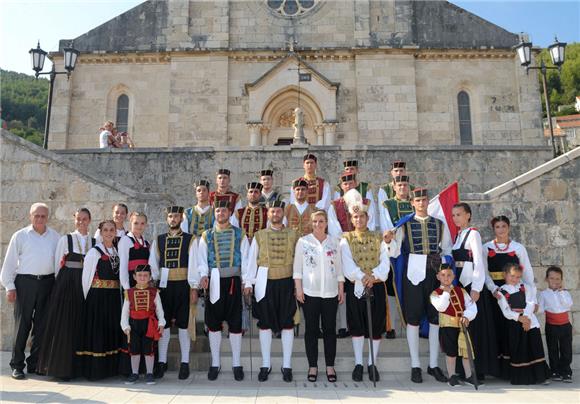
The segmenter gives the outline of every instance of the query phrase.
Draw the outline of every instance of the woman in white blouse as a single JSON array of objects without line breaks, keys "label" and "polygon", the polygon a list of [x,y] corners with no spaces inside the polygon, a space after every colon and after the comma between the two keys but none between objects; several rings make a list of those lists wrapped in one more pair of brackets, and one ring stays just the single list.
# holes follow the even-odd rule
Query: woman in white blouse
[{"label": "woman in white blouse", "polygon": [[334,368],[334,364],[336,353],[336,316],[338,305],[344,301],[344,280],[339,249],[339,239],[327,234],[328,218],[326,212],[322,210],[316,210],[311,215],[313,232],[299,239],[296,246],[293,277],[295,281],[296,297],[303,306],[306,328],[304,337],[307,357],[309,363],[308,380],[314,383],[317,379],[318,337],[320,321],[322,324],[327,378],[329,382],[336,382],[336,372]]},{"label": "woman in white blouse", "polygon": [[[485,260],[481,238],[479,231],[470,225],[472,214],[470,206],[464,202],[454,205],[452,212],[452,218],[454,223],[459,229],[455,242],[452,248],[452,253],[456,268],[459,285],[468,291],[472,299],[477,305],[478,314],[468,327],[473,345],[475,360],[476,374],[481,384],[486,374],[496,377],[500,377],[500,363],[498,359],[498,349],[492,303],[488,295],[481,298],[481,294],[490,294],[484,289],[485,277]],[[457,362],[459,367],[461,362]]]}]

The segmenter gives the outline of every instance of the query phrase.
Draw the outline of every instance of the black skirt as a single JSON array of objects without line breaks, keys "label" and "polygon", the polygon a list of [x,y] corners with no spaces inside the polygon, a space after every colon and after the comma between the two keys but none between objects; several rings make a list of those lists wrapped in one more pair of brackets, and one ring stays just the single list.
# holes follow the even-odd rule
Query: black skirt
[{"label": "black skirt", "polygon": [[76,377],[77,370],[75,352],[79,339],[79,325],[83,315],[84,299],[81,280],[82,276],[82,268],[72,268],[62,267],[55,281],[50,300],[44,336],[41,349],[37,371],[45,375],[59,378],[68,379]]},{"label": "black skirt", "polygon": [[509,357],[509,341],[508,324],[509,320],[506,319],[503,314],[496,298],[491,293],[487,293],[481,297],[486,297],[490,300],[489,305],[491,309],[493,320],[496,330],[496,335],[500,373],[500,377],[505,380],[509,380],[510,376]]},{"label": "black skirt", "polygon": [[526,332],[518,321],[508,320],[509,347],[510,355],[509,362],[510,382],[514,385],[518,385],[541,384],[550,377],[550,371],[545,359],[543,345],[539,328],[533,328]]},{"label": "black skirt", "polygon": [[253,297],[253,316],[258,319],[257,326],[261,329],[270,329],[275,333],[279,332],[284,329],[293,329],[294,325],[294,317],[297,307],[294,292],[294,282],[292,278],[283,278],[285,279],[271,280],[267,280],[266,292],[264,297],[260,302],[256,302],[255,297]]},{"label": "black skirt", "polygon": [[83,376],[90,380],[96,380],[119,375],[119,355],[122,338],[126,338],[123,333],[120,326],[121,310],[121,295],[119,289],[91,288],[85,301],[84,313],[81,324],[81,337],[77,353]]}]

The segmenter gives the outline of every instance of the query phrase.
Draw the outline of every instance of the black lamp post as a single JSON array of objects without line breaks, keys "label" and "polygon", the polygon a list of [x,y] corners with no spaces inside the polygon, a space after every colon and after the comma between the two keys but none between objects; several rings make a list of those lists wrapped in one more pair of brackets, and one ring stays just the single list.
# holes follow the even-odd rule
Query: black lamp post
[{"label": "black lamp post", "polygon": [[70,46],[63,49],[64,53],[64,67],[66,71],[60,72],[56,72],[54,62],[50,72],[42,72],[42,71],[47,54],[48,53],[41,49],[39,43],[38,44],[36,49],[32,48],[29,52],[31,56],[32,67],[35,72],[35,77],[37,78],[41,75],[49,75],[49,90],[47,110],[45,124],[45,132],[43,145],[44,149],[48,149],[48,142],[50,122],[53,92],[54,82],[57,74],[66,74],[68,79],[75,67],[80,52],[72,47],[72,41]]},{"label": "black lamp post", "polygon": [[537,69],[541,71],[542,76],[547,116],[554,157],[558,155],[555,144],[549,97],[547,90],[547,84],[546,75],[548,69],[558,69],[559,72],[565,60],[565,49],[567,44],[559,42],[555,37],[555,42],[548,47],[552,62],[554,66],[546,66],[543,60],[541,61],[540,66],[530,66],[531,60],[532,43],[522,41],[514,47],[520,59],[521,65],[526,68],[526,73],[531,69]]}]

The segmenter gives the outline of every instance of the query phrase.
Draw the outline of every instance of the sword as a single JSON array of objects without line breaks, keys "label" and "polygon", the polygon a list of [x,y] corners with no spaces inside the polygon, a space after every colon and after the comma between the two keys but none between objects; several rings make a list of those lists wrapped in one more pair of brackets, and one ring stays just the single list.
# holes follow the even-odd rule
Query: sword
[{"label": "sword", "polygon": [[372,288],[366,288],[365,290],[366,308],[368,321],[369,335],[369,347],[371,359],[371,364],[373,373],[372,377],[373,381],[373,387],[376,388],[376,379],[375,368],[376,368],[374,360],[374,355],[373,338],[372,340],[373,332],[372,319],[371,304],[371,300],[374,295]]},{"label": "sword", "polygon": [[472,348],[470,335],[465,325],[461,323],[461,327],[462,331],[464,334],[466,339],[466,343],[468,358],[472,374],[473,375],[474,385],[475,390],[478,390],[478,380],[475,367],[474,360],[473,352]]},{"label": "sword", "polygon": [[249,343],[250,363],[250,376],[252,381],[253,379],[253,370],[252,339],[253,335],[252,318],[252,296],[250,295],[245,295],[244,298],[246,305],[248,309],[249,323],[250,321],[249,329],[250,339]]}]

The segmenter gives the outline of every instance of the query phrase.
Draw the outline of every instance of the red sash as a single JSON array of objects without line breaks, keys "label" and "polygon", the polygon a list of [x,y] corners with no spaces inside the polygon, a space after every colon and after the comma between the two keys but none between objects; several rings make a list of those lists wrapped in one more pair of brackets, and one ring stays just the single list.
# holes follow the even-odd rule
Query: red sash
[{"label": "red sash", "polygon": [[552,325],[564,325],[569,323],[569,317],[568,312],[556,313],[552,313],[547,311],[545,312],[546,316],[546,323]]},{"label": "red sash", "polygon": [[146,259],[136,259],[128,261],[128,270],[130,271],[134,271],[137,266],[142,265],[146,265],[148,264],[148,260]]}]

